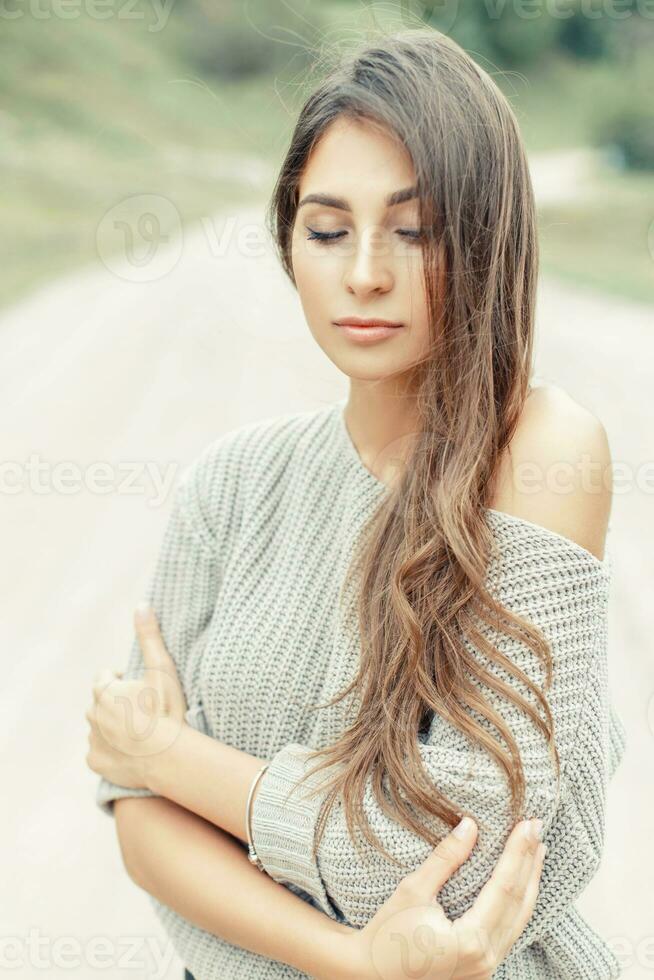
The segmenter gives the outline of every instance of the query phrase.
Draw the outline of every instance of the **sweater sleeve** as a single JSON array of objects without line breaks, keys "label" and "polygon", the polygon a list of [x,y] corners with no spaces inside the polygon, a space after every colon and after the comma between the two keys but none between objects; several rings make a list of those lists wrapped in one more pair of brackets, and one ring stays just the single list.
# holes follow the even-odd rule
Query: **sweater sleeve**
[{"label": "sweater sleeve", "polygon": [[[545,738],[526,715],[486,686],[482,692],[512,730],[521,754],[526,784],[525,816],[543,818],[543,838],[548,848],[537,905],[511,956],[538,940],[555,920],[569,914],[569,906],[596,871],[603,846],[605,796],[610,767],[610,739],[607,670],[607,629],[610,570],[608,551],[603,562],[568,539],[527,523],[507,529],[499,562],[491,563],[491,589],[505,606],[540,627],[551,646],[554,664],[553,683],[547,694],[553,716],[562,774],[560,786]],[[426,858],[432,849],[426,841],[384,813],[374,797],[369,776],[363,803],[371,828],[401,867],[392,864],[360,834],[358,849],[350,838],[340,796],[330,809],[316,857],[312,859],[312,845],[325,795],[320,792],[310,800],[305,792],[324,781],[325,773],[318,772],[299,788],[296,783],[316,762],[307,758],[311,747],[291,742],[276,752],[261,780],[252,807],[252,840],[266,871],[275,881],[300,885],[330,917],[362,928],[392,893],[402,878]],[[436,715],[427,734],[417,736],[422,762],[434,785],[479,822],[478,840],[469,859],[453,874],[439,893],[446,914],[454,919],[467,910],[491,875],[513,825],[507,778],[483,749],[472,744],[452,726]],[[493,632],[492,641],[538,685],[545,679],[541,663],[524,643]],[[528,689],[464,640],[469,650],[490,669],[536,704]],[[441,837],[450,829],[434,818],[431,828]],[[474,719],[496,735],[491,725],[471,709]]]},{"label": "sweater sleeve", "polygon": [[[202,651],[215,604],[221,576],[221,560],[224,555],[228,525],[227,521],[230,498],[228,479],[230,472],[224,451],[228,443],[228,434],[215,441],[184,470],[176,487],[171,510],[145,597],[155,611],[166,647],[175,662],[188,706],[186,719],[189,724],[207,733],[206,720],[198,694],[197,675]],[[108,815],[113,816],[113,802],[119,798],[157,795],[148,789],[122,787],[101,776],[97,784],[96,803]],[[129,679],[143,675],[143,659],[138,638],[134,636],[123,678]],[[221,548],[216,547],[219,533]]]}]

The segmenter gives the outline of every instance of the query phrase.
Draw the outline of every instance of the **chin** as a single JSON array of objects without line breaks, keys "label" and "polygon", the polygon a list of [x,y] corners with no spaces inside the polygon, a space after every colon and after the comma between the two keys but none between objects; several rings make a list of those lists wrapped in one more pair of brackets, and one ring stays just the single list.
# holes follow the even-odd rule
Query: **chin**
[{"label": "chin", "polygon": [[369,382],[381,381],[395,375],[403,373],[405,369],[402,365],[398,365],[397,360],[393,360],[380,353],[376,355],[371,349],[355,352],[350,356],[344,356],[340,353],[336,356],[329,357],[339,370],[353,380]]}]

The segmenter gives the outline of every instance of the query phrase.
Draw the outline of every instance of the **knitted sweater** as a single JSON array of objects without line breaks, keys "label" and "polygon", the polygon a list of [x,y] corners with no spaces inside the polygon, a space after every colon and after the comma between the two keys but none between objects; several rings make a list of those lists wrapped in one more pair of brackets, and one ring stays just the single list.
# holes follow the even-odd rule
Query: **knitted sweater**
[{"label": "knitted sweater", "polygon": [[[363,854],[350,841],[340,800],[331,810],[315,862],[310,852],[322,797],[310,801],[292,792],[310,750],[332,743],[343,729],[349,697],[327,709],[310,710],[311,704],[327,701],[353,679],[359,646],[353,617],[338,612],[338,591],[362,526],[388,490],[363,464],[345,426],[343,399],[318,410],[288,413],[241,426],[215,440],[183,472],[147,592],[187,697],[187,722],[216,739],[270,761],[252,806],[253,841],[269,875],[334,919],[363,927],[408,872],[428,857],[430,845],[381,811],[368,783],[364,805],[373,830],[402,865],[399,869],[361,838]],[[488,586],[506,606],[538,625],[551,643],[556,669],[549,694],[563,774],[559,794],[546,741],[526,716],[486,687],[484,692],[509,725],[520,748],[526,778],[526,816],[542,816],[547,851],[536,908],[527,927],[494,976],[503,980],[603,980],[621,975],[618,960],[572,904],[598,868],[603,846],[607,785],[624,750],[624,727],[610,704],[607,675],[607,621],[611,568],[608,549],[602,561],[573,541],[529,521],[490,508],[483,513],[497,546],[488,571]],[[428,731],[417,735],[422,758],[435,786],[478,820],[480,831],[473,853],[439,893],[444,910],[453,919],[470,907],[497,862],[512,824],[507,779],[486,754],[436,715]],[[197,980],[274,980],[307,976],[288,965],[241,948],[198,927],[150,895],[154,909],[179,955]],[[533,679],[542,683],[542,665],[526,646],[499,634],[492,641]],[[152,794],[148,789],[125,789],[100,777],[95,802],[111,816],[113,799]],[[139,677],[144,663],[135,637],[124,677]],[[499,676],[516,685],[510,674],[487,663]],[[435,820],[432,827],[444,836],[449,828]],[[331,769],[313,778],[320,783]]]}]

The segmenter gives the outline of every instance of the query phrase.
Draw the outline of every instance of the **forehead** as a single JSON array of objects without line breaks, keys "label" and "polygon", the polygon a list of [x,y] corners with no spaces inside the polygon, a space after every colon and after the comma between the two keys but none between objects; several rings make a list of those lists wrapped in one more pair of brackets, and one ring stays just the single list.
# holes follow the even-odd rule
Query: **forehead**
[{"label": "forehead", "polygon": [[409,154],[396,137],[367,120],[338,117],[327,128],[311,151],[299,183],[299,197],[316,192],[325,192],[346,198],[352,205],[381,204],[390,192],[414,184],[415,171]]}]

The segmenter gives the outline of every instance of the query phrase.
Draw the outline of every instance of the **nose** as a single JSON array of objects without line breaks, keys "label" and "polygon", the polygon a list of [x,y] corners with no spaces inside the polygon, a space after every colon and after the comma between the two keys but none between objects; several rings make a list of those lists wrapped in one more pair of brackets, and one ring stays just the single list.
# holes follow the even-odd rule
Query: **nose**
[{"label": "nose", "polygon": [[349,292],[362,296],[377,292],[382,293],[391,290],[394,280],[391,258],[391,252],[386,234],[379,226],[371,225],[362,232],[351,256],[346,259],[346,271],[344,277],[344,283]]}]

